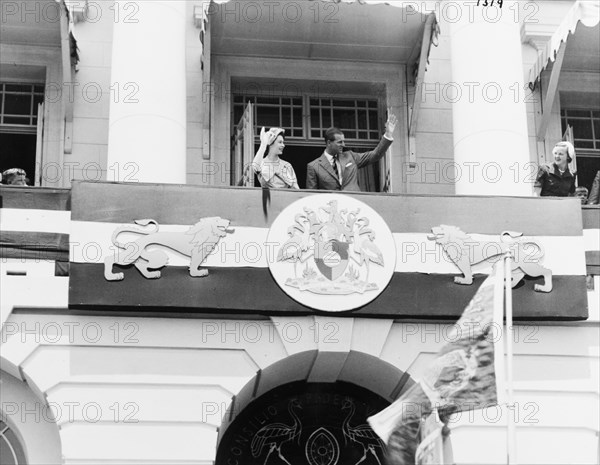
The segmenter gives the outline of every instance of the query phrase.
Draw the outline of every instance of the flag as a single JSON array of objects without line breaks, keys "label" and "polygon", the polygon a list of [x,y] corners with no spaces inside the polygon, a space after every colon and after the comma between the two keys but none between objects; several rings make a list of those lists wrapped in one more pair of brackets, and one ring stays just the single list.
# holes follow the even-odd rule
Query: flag
[{"label": "flag", "polygon": [[496,405],[503,391],[498,384],[504,379],[502,342],[503,292],[503,271],[501,260],[492,273],[483,283],[447,336],[447,342],[424,372],[420,381],[411,387],[389,407],[368,419],[372,428],[388,445],[388,464],[393,465],[403,465],[414,464],[420,426],[423,419],[436,410],[444,421],[453,413]]},{"label": "flag", "polygon": [[421,421],[420,432],[420,441],[415,454],[415,461],[416,465],[448,465],[454,463],[450,441],[446,440],[450,433],[448,427],[441,421],[437,410],[434,410],[429,416]]}]

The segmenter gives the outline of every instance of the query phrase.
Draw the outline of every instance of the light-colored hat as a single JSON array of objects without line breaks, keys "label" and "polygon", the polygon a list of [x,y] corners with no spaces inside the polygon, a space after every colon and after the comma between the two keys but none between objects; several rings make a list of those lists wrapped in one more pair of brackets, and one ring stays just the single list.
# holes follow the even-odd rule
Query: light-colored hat
[{"label": "light-colored hat", "polygon": [[277,127],[272,127],[274,128],[270,128],[269,132],[273,134],[274,136],[274,141],[280,134],[283,135],[285,134],[285,129]]}]

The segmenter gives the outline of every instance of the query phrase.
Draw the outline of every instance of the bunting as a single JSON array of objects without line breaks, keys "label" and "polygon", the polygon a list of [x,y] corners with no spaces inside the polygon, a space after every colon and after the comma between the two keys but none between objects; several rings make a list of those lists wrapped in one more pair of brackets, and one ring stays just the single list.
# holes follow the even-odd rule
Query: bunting
[{"label": "bunting", "polygon": [[[516,316],[531,319],[579,319],[587,317],[584,244],[581,234],[581,208],[574,199],[470,198],[355,194],[341,198],[338,210],[332,208],[328,195],[301,191],[144,184],[121,184],[74,182],[71,193],[70,276],[70,308],[144,308],[150,311],[183,311],[229,313],[278,313],[311,314],[316,309],[341,311],[340,315],[436,317],[458,318],[473,295],[474,287],[480,285],[492,269],[487,261],[462,271],[453,258],[460,240],[467,254],[474,252],[491,253],[520,238],[500,235],[505,230],[521,232],[529,237],[518,258],[527,265],[540,258],[535,243],[544,251],[538,269],[551,270],[552,292],[536,292],[535,287],[551,280],[535,274],[521,274],[514,292]],[[148,244],[148,250],[136,262],[129,257],[133,244],[150,239],[149,232],[186,234],[203,220],[214,218],[225,220],[216,236],[202,250],[201,276],[190,275],[190,255],[178,253],[168,246]],[[327,266],[344,268],[338,280],[365,282],[365,287],[356,285],[352,295],[359,297],[379,293],[353,307],[326,308],[305,303],[288,292],[314,295],[318,301],[343,299],[320,295],[311,283],[324,275],[318,265],[320,257]],[[334,263],[322,254],[311,256],[313,239],[326,243],[343,238]],[[283,245],[298,240],[298,258],[293,249],[283,248],[291,255],[278,259]],[[386,281],[377,280],[377,274],[385,269]],[[308,231],[308,248],[304,245],[302,231]],[[273,266],[288,266],[281,276]],[[507,215],[490,215],[489,211],[504,211]],[[263,202],[263,193],[269,193],[270,202]],[[139,269],[148,261],[148,271]],[[565,221],[552,221],[558,215]]]}]

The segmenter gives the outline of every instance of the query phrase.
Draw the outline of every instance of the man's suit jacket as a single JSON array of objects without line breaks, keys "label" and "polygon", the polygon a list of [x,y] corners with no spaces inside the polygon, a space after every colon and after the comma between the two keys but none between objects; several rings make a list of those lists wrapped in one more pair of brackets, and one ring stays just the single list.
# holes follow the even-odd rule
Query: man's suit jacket
[{"label": "man's suit jacket", "polygon": [[314,160],[307,165],[307,179],[306,188],[311,189],[353,191],[361,191],[358,182],[358,168],[360,168],[376,162],[384,156],[392,141],[383,137],[376,148],[374,150],[362,153],[357,153],[350,151],[346,151],[339,155],[339,160],[342,172],[342,184],[340,185],[337,173],[327,158],[324,153],[318,158]]}]

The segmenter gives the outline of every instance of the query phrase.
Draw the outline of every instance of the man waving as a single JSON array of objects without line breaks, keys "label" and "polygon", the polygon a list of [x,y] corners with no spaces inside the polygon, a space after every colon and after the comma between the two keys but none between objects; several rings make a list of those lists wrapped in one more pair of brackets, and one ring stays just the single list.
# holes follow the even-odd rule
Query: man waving
[{"label": "man waving", "polygon": [[392,135],[397,122],[396,116],[388,110],[388,117],[385,127],[385,133],[378,145],[374,150],[362,153],[357,153],[350,151],[343,151],[345,144],[344,134],[340,129],[333,127],[326,130],[325,135],[325,141],[326,147],[324,153],[318,158],[307,164],[307,178],[306,189],[315,189],[349,191],[361,191],[358,182],[357,169],[377,162],[385,155],[386,151],[393,141]]}]

